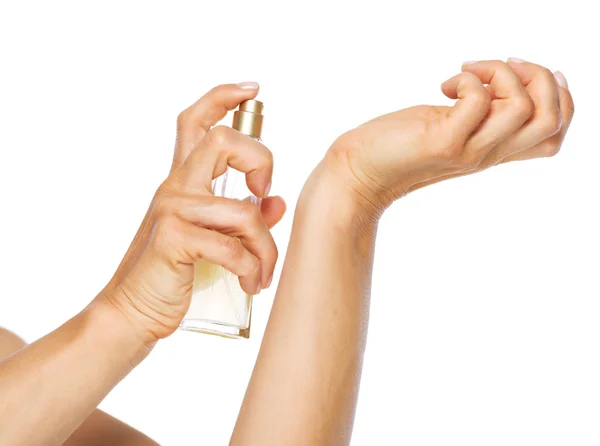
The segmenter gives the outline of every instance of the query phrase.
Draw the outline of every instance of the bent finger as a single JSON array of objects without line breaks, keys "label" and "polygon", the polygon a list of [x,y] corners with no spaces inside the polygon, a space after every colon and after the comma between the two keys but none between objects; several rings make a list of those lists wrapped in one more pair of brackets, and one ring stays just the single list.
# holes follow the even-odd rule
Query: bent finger
[{"label": "bent finger", "polygon": [[267,195],[270,187],[273,168],[273,157],[271,152],[260,142],[231,128],[223,126],[217,126],[210,130],[188,157],[184,164],[173,173],[166,183],[172,182],[177,183],[184,192],[196,193],[212,191],[212,180],[224,174],[228,166],[246,174],[246,183],[251,192],[258,197],[263,197]]},{"label": "bent finger", "polygon": [[558,86],[560,110],[562,123],[561,127],[558,133],[539,144],[535,146],[504,158],[501,163],[514,161],[525,160],[543,157],[548,157],[553,156],[558,153],[563,143],[573,118],[575,109],[574,106],[574,101],[570,91],[565,76],[560,72],[555,72],[554,74]]},{"label": "bent finger", "polygon": [[184,162],[191,152],[212,126],[216,125],[229,111],[234,109],[243,101],[254,98],[258,94],[259,86],[256,82],[244,82],[237,84],[225,84],[215,87],[179,114],[177,122],[177,138],[171,171],[175,169]]},{"label": "bent finger", "polygon": [[452,129],[453,134],[461,141],[465,141],[469,136],[477,127],[485,117],[489,109],[491,100],[488,92],[484,87],[482,82],[474,74],[468,73],[461,73],[442,83],[442,90],[445,95],[451,98],[457,98],[458,100],[454,106],[449,110],[448,121]]},{"label": "bent finger", "polygon": [[278,252],[275,242],[263,217],[260,208],[253,203],[221,197],[207,196],[197,198],[187,197],[175,212],[184,220],[199,226],[217,231],[225,235],[238,238],[247,250],[261,261],[261,285],[265,289],[273,273],[278,256]]}]

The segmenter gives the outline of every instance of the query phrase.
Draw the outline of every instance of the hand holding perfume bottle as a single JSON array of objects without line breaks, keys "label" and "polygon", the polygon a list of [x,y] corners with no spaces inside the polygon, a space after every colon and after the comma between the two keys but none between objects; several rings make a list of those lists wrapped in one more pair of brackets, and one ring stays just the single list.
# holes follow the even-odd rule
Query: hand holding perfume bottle
[{"label": "hand holding perfume bottle", "polygon": [[[278,253],[269,229],[282,218],[286,205],[281,197],[267,197],[270,188],[273,165],[272,154],[251,131],[259,129],[256,118],[245,114],[258,112],[262,104],[254,100],[259,86],[254,83],[218,86],[179,115],[176,147],[171,174],[158,189],[141,226],[115,275],[102,294],[124,313],[148,345],[167,336],[177,329],[189,308],[193,289],[198,292],[220,287],[218,294],[211,295],[210,307],[204,316],[218,319],[230,317],[226,288],[235,291],[235,310],[246,309],[249,326],[249,297],[270,285]],[[240,131],[224,126],[211,127],[240,104],[245,104],[237,115]],[[241,190],[245,196],[219,193],[219,187],[226,191]],[[227,178],[213,182],[227,173]],[[229,198],[217,195],[235,195]]]},{"label": "hand holding perfume bottle", "polygon": [[[199,259],[195,264],[195,271],[191,303],[185,318],[180,325],[180,329],[232,338],[248,338],[250,334],[250,329],[253,295],[261,292],[261,285],[251,294],[241,288],[241,284],[233,273],[220,265],[212,263],[205,259]],[[257,206],[261,206],[261,199],[252,194],[246,185],[244,174],[238,170],[228,167],[224,174],[213,181],[212,188],[213,193],[218,196],[247,201]],[[240,104],[239,110],[234,113],[233,125],[234,129],[259,141],[261,136],[263,117],[262,112],[263,104],[255,100],[246,100]],[[270,286],[270,278],[266,286]],[[269,190],[265,190],[265,196]]]}]

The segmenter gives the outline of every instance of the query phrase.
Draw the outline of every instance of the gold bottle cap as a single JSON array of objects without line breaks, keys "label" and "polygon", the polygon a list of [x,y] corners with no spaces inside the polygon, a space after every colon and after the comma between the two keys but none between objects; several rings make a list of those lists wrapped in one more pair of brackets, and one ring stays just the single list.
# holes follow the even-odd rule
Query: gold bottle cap
[{"label": "gold bottle cap", "polygon": [[263,103],[256,100],[248,100],[241,103],[238,110],[234,114],[232,127],[244,134],[260,139],[262,127],[263,117],[262,113],[263,107]]}]

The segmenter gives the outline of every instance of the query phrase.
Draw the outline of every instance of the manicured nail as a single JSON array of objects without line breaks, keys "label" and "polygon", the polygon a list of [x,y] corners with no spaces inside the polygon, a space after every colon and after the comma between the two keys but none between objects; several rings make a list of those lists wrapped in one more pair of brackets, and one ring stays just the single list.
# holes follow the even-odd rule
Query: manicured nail
[{"label": "manicured nail", "polygon": [[257,82],[253,82],[252,81],[248,82],[242,82],[237,84],[237,87],[244,90],[255,90],[259,88],[259,84]]},{"label": "manicured nail", "polygon": [[269,193],[271,189],[272,183],[273,182],[269,182],[265,188],[264,193],[264,197],[268,196]]},{"label": "manicured nail", "polygon": [[258,295],[261,291],[262,289],[260,283],[257,286],[257,288],[255,294],[256,295]]},{"label": "manicured nail", "polygon": [[466,61],[465,63],[464,61],[462,65],[464,66],[468,65],[472,65],[477,63],[480,61]]},{"label": "manicured nail", "polygon": [[273,279],[273,275],[271,275],[271,277],[269,279],[265,288],[269,288],[271,284]]},{"label": "manicured nail", "polygon": [[554,74],[555,78],[557,83],[561,88],[568,89],[568,84],[566,79],[563,73],[559,71],[556,71]]},{"label": "manicured nail", "polygon": [[507,61],[511,63],[524,63],[527,62],[523,59],[513,57],[509,57]]}]

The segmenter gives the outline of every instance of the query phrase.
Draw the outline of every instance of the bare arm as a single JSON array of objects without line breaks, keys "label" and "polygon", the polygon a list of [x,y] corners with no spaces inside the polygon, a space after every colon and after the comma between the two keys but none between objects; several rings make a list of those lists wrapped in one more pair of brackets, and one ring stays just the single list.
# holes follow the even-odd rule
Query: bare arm
[{"label": "bare arm", "polygon": [[374,241],[378,218],[392,202],[411,191],[440,180],[479,171],[502,162],[550,156],[558,151],[572,117],[573,104],[568,90],[544,68],[534,64],[486,61],[463,66],[462,73],[445,82],[441,88],[447,96],[458,100],[453,107],[419,106],[384,115],[342,135],[310,177],[300,197],[281,279],[263,342],[231,440],[232,445],[345,445],[350,441],[368,323],[369,295]]},{"label": "bare arm", "polygon": [[107,445],[116,446],[156,446],[158,444],[147,436],[119,420],[100,410],[96,409],[92,413],[75,431],[64,444],[64,446],[103,446]]},{"label": "bare arm", "polygon": [[[255,292],[258,286],[267,287],[276,261],[277,251],[269,230],[283,215],[286,205],[280,197],[263,197],[271,180],[272,157],[267,148],[253,139],[230,128],[210,128],[241,102],[256,96],[259,86],[254,83],[223,85],[212,90],[180,115],[172,172],[158,189],[139,231],[110,283],[88,307],[61,327],[0,363],[0,445],[63,444],[90,414],[111,389],[145,357],[159,339],[168,336],[177,329],[190,304],[195,262],[201,258],[225,267],[239,276],[242,287],[248,293]],[[211,180],[222,174],[229,163],[248,174],[248,186],[255,195],[264,198],[260,209],[252,203],[212,196]],[[91,418],[87,428],[82,427],[73,436],[87,441],[109,424],[122,429],[105,416]],[[108,436],[108,444],[115,444],[115,437]]]},{"label": "bare arm", "polygon": [[114,385],[145,357],[148,350],[120,313],[110,306],[98,300],[72,319],[53,332],[21,350],[0,363],[0,444],[22,445],[41,444],[61,444],[92,412]]},{"label": "bare arm", "polygon": [[376,219],[364,218],[358,203],[338,187],[337,181],[322,168],[316,168],[299,200],[291,237],[280,283],[267,330],[231,443],[243,445],[273,444],[344,444],[349,442],[360,377],[368,317],[370,284],[376,226]]},{"label": "bare arm", "polygon": [[[109,415],[100,410],[96,409],[91,414],[77,429],[69,438],[65,444],[68,446],[75,446],[82,445],[89,446],[110,444],[116,446],[122,445],[143,446],[157,445],[154,441],[132,427]],[[11,332],[4,329],[0,328],[0,361],[22,349],[27,345],[23,340]]]}]

